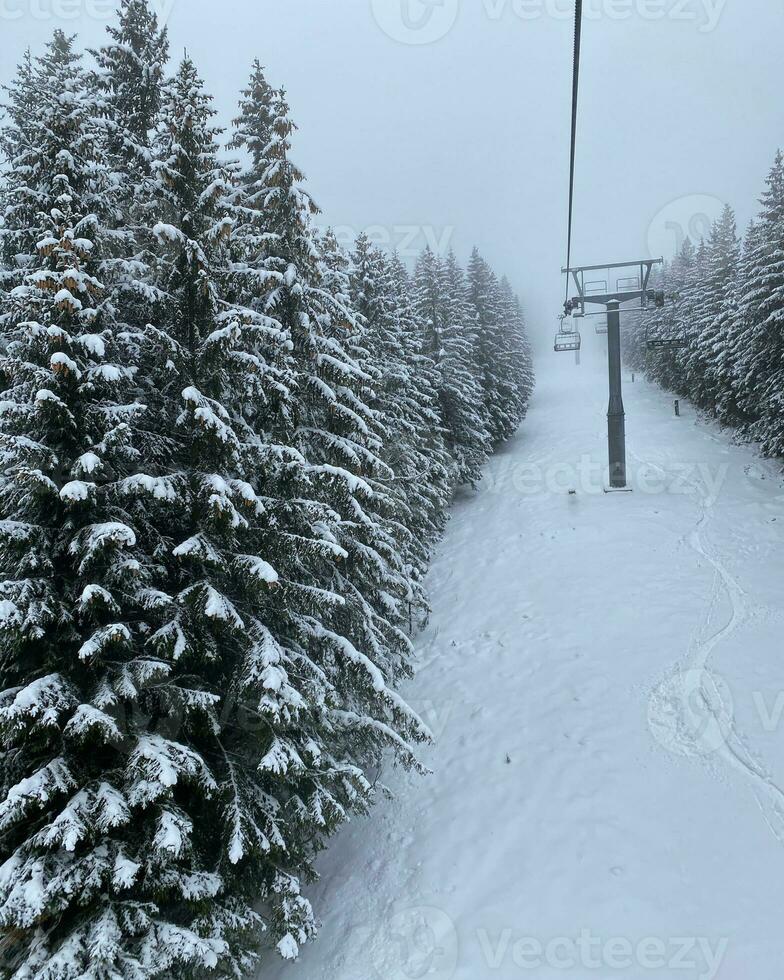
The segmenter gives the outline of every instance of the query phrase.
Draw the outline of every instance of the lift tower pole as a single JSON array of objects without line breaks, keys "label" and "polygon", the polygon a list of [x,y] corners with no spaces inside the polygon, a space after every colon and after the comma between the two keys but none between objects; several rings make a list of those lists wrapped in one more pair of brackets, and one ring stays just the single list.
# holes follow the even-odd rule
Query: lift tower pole
[{"label": "lift tower pole", "polygon": [[[608,425],[609,490],[627,490],[625,431],[625,413],[622,394],[622,367],[620,325],[621,304],[638,300],[642,308],[646,307],[649,297],[648,287],[653,267],[664,263],[662,258],[563,269],[562,273],[572,276],[577,289],[577,295],[565,303],[565,314],[584,317],[586,304],[596,304],[606,308],[608,343],[609,404],[607,415]],[[639,275],[617,278],[615,292],[609,290],[609,280],[585,284],[585,273],[606,270],[617,270],[631,268],[639,269]]]},{"label": "lift tower pole", "polygon": [[609,385],[608,430],[609,464],[609,479],[611,489],[626,489],[625,415],[622,392],[621,344],[620,337],[620,302],[612,299],[607,305]]}]

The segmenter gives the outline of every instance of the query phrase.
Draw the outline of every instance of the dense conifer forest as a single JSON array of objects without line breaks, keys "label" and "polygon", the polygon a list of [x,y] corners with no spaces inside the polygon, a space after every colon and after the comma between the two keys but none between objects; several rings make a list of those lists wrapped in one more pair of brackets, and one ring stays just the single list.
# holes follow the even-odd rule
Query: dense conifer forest
[{"label": "dense conifer forest", "polygon": [[[784,457],[784,239],[784,156],[779,151],[767,178],[758,217],[751,223],[743,239],[739,236],[734,212],[728,204],[713,226],[708,237],[695,244],[688,237],[674,260],[665,266],[656,286],[665,293],[665,306],[646,310],[629,331],[627,359],[631,366],[643,369],[664,386],[688,398],[726,426],[735,427],[743,437],[760,443],[764,455]],[[661,339],[678,343],[672,350],[648,350],[648,342]]]},{"label": "dense conifer forest", "polygon": [[361,236],[348,252],[316,224],[318,210],[290,153],[294,126],[285,93],[254,63],[230,134],[216,129],[213,103],[191,59],[170,66],[167,36],[143,0],[124,0],[102,48],[82,53],[75,39],[57,31],[43,54],[26,56],[5,95],[0,192],[0,787],[0,976],[57,980],[247,976],[264,944],[290,959],[315,933],[316,914],[302,893],[318,854],[345,819],[372,806],[383,761],[418,768],[417,747],[430,733],[397,691],[413,669],[412,637],[429,616],[425,576],[457,487],[477,485],[489,455],[521,425],[534,383],[521,303],[476,250],[466,266],[426,249],[413,269]]}]

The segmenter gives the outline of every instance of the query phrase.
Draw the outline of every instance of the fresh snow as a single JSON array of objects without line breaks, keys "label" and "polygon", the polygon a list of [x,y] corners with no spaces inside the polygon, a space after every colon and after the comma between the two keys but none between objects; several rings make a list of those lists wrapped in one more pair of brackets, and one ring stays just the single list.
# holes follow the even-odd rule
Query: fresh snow
[{"label": "fresh snow", "polygon": [[0,629],[6,628],[20,624],[23,620],[22,614],[18,607],[11,600],[0,600]]},{"label": "fresh snow", "polygon": [[89,499],[90,493],[95,490],[96,484],[77,480],[70,482],[63,486],[59,493],[60,497],[64,502],[75,503]]},{"label": "fresh snow", "polygon": [[97,358],[103,358],[105,355],[105,343],[103,338],[97,334],[82,334],[77,339],[80,344],[92,355]]},{"label": "fresh snow", "polygon": [[101,465],[101,460],[99,456],[93,452],[89,451],[81,456],[77,461],[77,466],[82,473],[87,474],[91,474],[97,471]]},{"label": "fresh snow", "polygon": [[606,372],[594,337],[581,368],[568,356],[540,365],[540,380],[528,418],[517,436],[490,462],[478,493],[461,497],[429,578],[434,608],[430,627],[416,639],[420,671],[402,693],[435,732],[436,742],[419,755],[434,775],[386,774],[396,798],[343,829],[320,863],[321,881],[307,892],[324,922],[320,936],[292,965],[270,954],[259,971],[260,980],[514,980],[519,977],[648,980],[780,980],[783,946],[779,915],[784,903],[784,659],[781,655],[781,584],[784,579],[784,496],[779,470],[683,405],[678,419],[667,392],[624,375],[632,494],[604,494],[598,474],[606,459]]}]

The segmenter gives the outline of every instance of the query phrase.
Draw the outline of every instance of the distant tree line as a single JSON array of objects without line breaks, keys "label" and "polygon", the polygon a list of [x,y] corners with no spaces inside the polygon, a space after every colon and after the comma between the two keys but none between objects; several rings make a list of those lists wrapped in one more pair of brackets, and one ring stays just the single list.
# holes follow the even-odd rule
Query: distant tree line
[{"label": "distant tree line", "polygon": [[168,41],[144,0],[121,0],[118,22],[86,66],[72,39],[58,31],[41,58],[25,57],[6,93],[0,217],[0,976],[44,980],[239,977],[252,973],[263,941],[290,959],[315,932],[314,911],[300,891],[327,840],[349,815],[369,809],[384,756],[418,768],[414,747],[430,736],[396,690],[412,670],[411,635],[428,614],[424,577],[456,487],[479,482],[484,462],[523,420],[534,381],[520,302],[475,250],[466,269],[426,250],[413,273],[361,236],[349,254],[313,223],[317,210],[289,153],[293,126],[285,97],[256,62],[241,100],[230,143],[242,163],[224,157],[210,99],[190,58],[167,78]]},{"label": "distant tree line", "polygon": [[[759,442],[765,455],[784,457],[784,156],[779,152],[767,179],[758,217],[752,222],[742,242],[738,235],[733,209],[727,205],[706,239],[696,245],[687,238],[677,257],[663,269],[656,288],[663,290],[666,297],[664,308],[647,310],[630,332],[626,355],[629,365],[643,369],[663,386],[687,397],[726,426],[736,427],[744,437]],[[648,350],[647,339],[679,339],[683,346],[667,350]]]}]

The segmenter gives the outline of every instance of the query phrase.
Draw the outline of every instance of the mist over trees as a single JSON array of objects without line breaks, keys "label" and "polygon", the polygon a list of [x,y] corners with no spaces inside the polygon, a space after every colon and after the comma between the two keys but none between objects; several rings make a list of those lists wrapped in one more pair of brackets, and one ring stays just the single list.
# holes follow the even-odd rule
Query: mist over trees
[{"label": "mist over trees", "polygon": [[[646,310],[628,334],[626,356],[629,365],[644,370],[660,384],[688,398],[726,426],[737,428],[742,436],[759,443],[765,456],[784,456],[784,155],[779,151],[767,178],[759,214],[740,240],[732,207],[727,206],[714,224],[707,239],[695,244],[687,239],[677,256],[661,271],[655,288],[663,290],[667,298],[664,308]],[[685,345],[675,350],[648,350],[645,338],[677,338]]]},{"label": "mist over trees", "polygon": [[[0,786],[0,975],[44,980],[246,976],[264,942],[289,959],[315,934],[315,914],[300,888],[314,876],[313,861],[348,815],[368,811],[385,758],[419,769],[416,748],[430,733],[396,691],[412,671],[412,636],[428,615],[425,575],[456,487],[479,483],[484,462],[524,419],[534,382],[521,302],[475,250],[465,271],[454,257],[424,252],[413,271],[360,236],[349,254],[314,224],[317,208],[291,155],[292,120],[286,97],[254,63],[229,140],[240,161],[230,160],[197,68],[187,56],[168,76],[168,41],[144,0],[123,0],[105,46],[85,60],[73,39],[58,31],[41,57],[26,56],[5,95],[0,192]],[[768,229],[739,267],[751,278],[738,297],[737,330],[752,328],[743,306],[773,254]],[[761,413],[739,387],[738,410]]]}]

